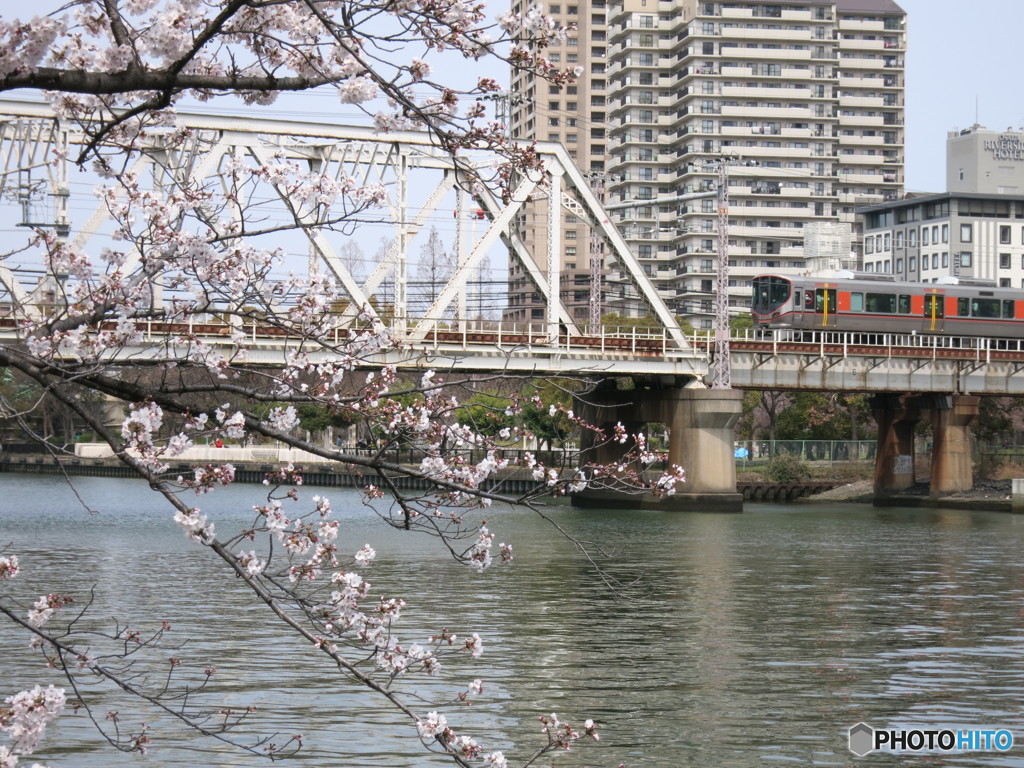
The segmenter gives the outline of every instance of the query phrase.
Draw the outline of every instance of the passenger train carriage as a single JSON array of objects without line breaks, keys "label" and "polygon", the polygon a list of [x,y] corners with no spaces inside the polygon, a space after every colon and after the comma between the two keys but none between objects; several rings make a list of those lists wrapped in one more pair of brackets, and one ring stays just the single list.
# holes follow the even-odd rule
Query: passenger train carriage
[{"label": "passenger train carriage", "polygon": [[764,275],[753,278],[752,314],[755,326],[762,329],[829,330],[876,333],[915,333],[998,338],[1024,338],[1024,292],[977,281],[966,281],[948,278],[949,282],[927,283],[896,282],[886,277],[839,273],[835,278]]}]

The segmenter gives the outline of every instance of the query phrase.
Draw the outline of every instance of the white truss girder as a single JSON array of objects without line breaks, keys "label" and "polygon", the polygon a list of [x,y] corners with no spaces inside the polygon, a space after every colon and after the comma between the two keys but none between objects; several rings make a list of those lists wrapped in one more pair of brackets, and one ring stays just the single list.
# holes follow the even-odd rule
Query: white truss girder
[{"label": "white truss girder", "polygon": [[[425,134],[408,132],[380,134],[369,128],[246,117],[214,116],[181,112],[176,121],[190,132],[187,142],[171,145],[158,130],[132,171],[150,174],[154,190],[169,189],[185,179],[225,187],[224,163],[234,157],[245,157],[262,164],[277,160],[299,164],[332,178],[350,177],[360,184],[380,184],[385,191],[385,209],[393,235],[388,248],[369,276],[360,282],[340,257],[335,244],[323,233],[324,211],[289,200],[285,189],[270,185],[261,195],[289,208],[304,230],[314,268],[321,264],[334,276],[348,302],[344,313],[375,312],[373,298],[387,280],[395,287],[395,330],[413,342],[422,341],[445,318],[463,312],[474,272],[500,241],[507,247],[509,258],[521,264],[548,308],[548,332],[554,342],[559,333],[580,332],[561,299],[558,285],[563,267],[560,250],[551,244],[543,259],[535,258],[515,231],[516,218],[533,194],[553,193],[559,203],[587,222],[607,244],[606,257],[617,264],[664,327],[676,350],[684,353],[691,349],[671,314],[615,227],[585,178],[560,144],[538,144],[544,170],[521,179],[508,202],[474,186],[472,199],[488,219],[483,231],[472,243],[460,239],[458,266],[421,317],[408,317],[405,291],[409,283],[409,254],[412,243],[442,206],[451,191],[457,188],[460,211],[467,198],[462,174],[466,166],[482,170],[491,167],[493,158],[467,154],[460,167]],[[59,122],[47,104],[26,100],[0,99],[0,192],[17,182],[17,173],[37,169],[55,187],[65,178],[51,151],[57,142],[66,141],[72,148],[85,142],[75,127]],[[17,311],[31,316],[40,290],[0,260],[0,288]],[[102,200],[77,228],[73,222],[68,236],[72,247],[83,248],[110,226],[111,216]],[[140,254],[130,253],[126,268],[137,266]],[[238,200],[239,207],[252,200]]]}]

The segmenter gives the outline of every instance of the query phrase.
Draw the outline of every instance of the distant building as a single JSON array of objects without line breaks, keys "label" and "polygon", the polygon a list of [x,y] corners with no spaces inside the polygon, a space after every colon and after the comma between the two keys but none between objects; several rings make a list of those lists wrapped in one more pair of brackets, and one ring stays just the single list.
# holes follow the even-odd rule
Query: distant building
[{"label": "distant building", "polygon": [[[700,328],[713,325],[717,262],[717,203],[712,193],[717,182],[715,163],[723,157],[742,159],[729,171],[731,304],[737,312],[750,303],[750,278],[766,270],[803,271],[806,226],[856,220],[855,207],[899,198],[903,190],[905,14],[894,0],[581,0],[569,6],[557,1],[546,9],[558,20],[579,25],[563,44],[550,48],[557,64],[583,67],[578,83],[561,89],[525,72],[513,72],[512,136],[562,142],[583,170],[601,183],[613,221],[671,309]],[[589,230],[556,203],[532,207],[517,222],[524,241],[542,255],[550,215],[565,215],[559,247],[564,259],[561,292],[575,318],[587,317],[592,273]],[[604,264],[602,307],[628,314],[644,311],[619,270]],[[524,274],[513,271],[510,288],[513,318],[543,318],[544,307]],[[512,0],[512,10],[524,11],[529,0]],[[852,230],[852,248],[859,249],[860,233]]]},{"label": "distant building", "polygon": [[1024,195],[1024,133],[1007,130],[1003,132],[990,131],[979,125],[974,125],[966,130],[949,132],[947,140],[947,190],[954,192]]},{"label": "distant building", "polygon": [[869,206],[858,211],[863,221],[864,247],[863,263],[865,271],[891,273],[899,280],[934,282],[944,276],[989,280],[1003,287],[1024,288],[1024,195],[1003,195],[962,192],[947,192]]}]

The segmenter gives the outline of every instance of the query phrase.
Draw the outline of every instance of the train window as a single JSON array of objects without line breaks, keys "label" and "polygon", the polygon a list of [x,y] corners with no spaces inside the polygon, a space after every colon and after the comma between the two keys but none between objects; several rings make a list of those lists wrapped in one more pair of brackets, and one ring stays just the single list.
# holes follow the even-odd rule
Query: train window
[{"label": "train window", "polygon": [[[924,317],[944,317],[944,309],[943,296],[933,294],[925,296],[924,313]],[[958,304],[958,314],[962,315],[967,313],[965,308],[962,312]],[[966,301],[966,299],[961,299],[957,301]]]},{"label": "train window", "polygon": [[970,300],[964,296],[957,299],[957,312],[958,316],[965,317],[970,315]]},{"label": "train window", "polygon": [[998,318],[1000,315],[1000,301],[996,299],[973,299],[971,302],[971,314],[974,317],[991,318]]},{"label": "train window", "polygon": [[809,290],[804,292],[804,308],[810,310],[815,309],[814,296],[814,292]]},{"label": "train window", "polygon": [[868,312],[879,313],[896,313],[896,294],[870,293],[866,293],[866,308]]},{"label": "train window", "polygon": [[860,312],[864,310],[864,294],[860,292],[850,292],[850,310]]},{"label": "train window", "polygon": [[911,314],[911,296],[902,294],[898,298],[898,312],[901,314]]},{"label": "train window", "polygon": [[814,296],[815,304],[815,312],[820,313],[827,312],[831,314],[836,312],[836,297],[837,291],[834,289],[817,289]]},{"label": "train window", "polygon": [[[779,309],[790,300],[791,284],[787,279],[769,276],[756,277],[752,282],[753,286],[752,294],[754,311],[760,314],[766,314]],[[797,308],[799,308],[799,292],[798,295]]]},{"label": "train window", "polygon": [[1014,310],[1015,304],[1013,300],[1002,300],[1002,318],[1015,318]]}]

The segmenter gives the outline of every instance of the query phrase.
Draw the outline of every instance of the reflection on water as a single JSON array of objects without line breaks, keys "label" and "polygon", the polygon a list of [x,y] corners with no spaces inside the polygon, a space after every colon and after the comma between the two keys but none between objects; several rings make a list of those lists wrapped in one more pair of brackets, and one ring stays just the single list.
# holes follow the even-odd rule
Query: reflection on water
[{"label": "reflection on water", "polygon": [[[476,705],[443,708],[456,730],[477,736],[486,746],[522,757],[539,736],[536,715],[554,711],[576,722],[591,716],[601,725],[602,741],[557,758],[557,765],[756,766],[778,764],[849,765],[845,729],[861,720],[876,726],[1000,726],[1014,730],[1019,746],[1007,754],[870,758],[873,764],[1024,765],[1024,576],[1019,563],[1024,541],[1024,519],[1009,515],[936,510],[881,510],[857,506],[751,506],[743,516],[554,509],[559,525],[610,552],[605,569],[625,586],[615,593],[552,527],[526,511],[492,511],[490,526],[518,553],[514,565],[479,575],[451,563],[432,540],[384,529],[349,491],[329,493],[344,522],[342,548],[353,551],[367,540],[378,549],[378,562],[367,575],[375,591],[408,599],[399,634],[418,641],[444,626],[459,633],[479,631],[486,643],[483,659],[451,668],[445,678],[417,690],[425,695],[450,697],[477,676],[485,679],[485,694]],[[319,664],[313,652],[294,646],[200,548],[188,543],[144,487],[131,481],[83,478],[77,486],[96,514],[83,511],[59,479],[0,475],[0,546],[9,542],[22,561],[24,577],[10,584],[33,597],[47,587],[84,596],[96,584],[94,616],[169,620],[188,645],[174,655],[218,668],[212,700],[221,706],[258,705],[251,733],[302,733],[307,747],[294,764],[421,766],[448,764],[425,755],[407,724]],[[81,767],[135,765],[138,759],[103,749],[82,717],[64,716],[38,756],[56,763]],[[163,766],[252,765],[255,759],[160,726],[148,762]],[[24,637],[0,625],[3,697],[36,682],[60,682],[26,649]],[[208,498],[221,534],[245,523],[254,488],[237,487]],[[131,706],[112,698],[100,711]],[[146,722],[163,723],[147,711]]]}]

